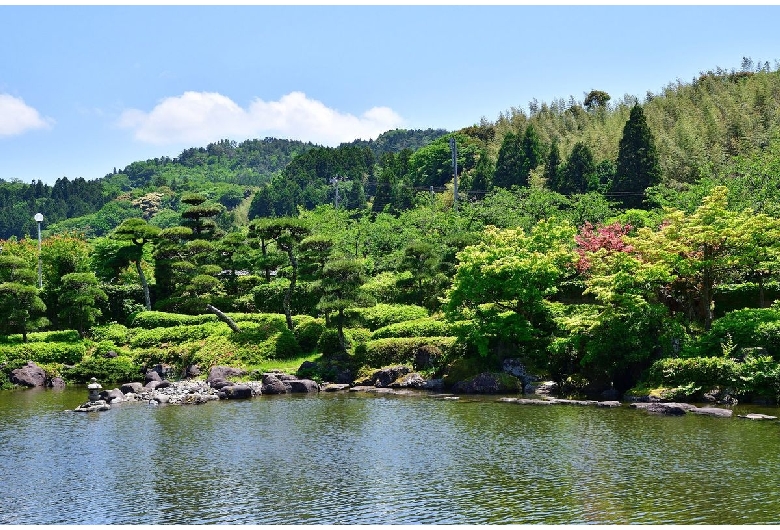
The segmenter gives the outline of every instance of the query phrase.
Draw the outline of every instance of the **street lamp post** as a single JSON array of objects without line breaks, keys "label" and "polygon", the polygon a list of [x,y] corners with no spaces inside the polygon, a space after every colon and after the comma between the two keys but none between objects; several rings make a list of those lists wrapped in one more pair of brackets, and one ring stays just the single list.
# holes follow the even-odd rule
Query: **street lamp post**
[{"label": "street lamp post", "polygon": [[42,270],[41,249],[42,245],[41,232],[41,224],[44,218],[41,213],[36,213],[33,219],[37,222],[38,236],[38,283],[39,289],[42,289]]}]

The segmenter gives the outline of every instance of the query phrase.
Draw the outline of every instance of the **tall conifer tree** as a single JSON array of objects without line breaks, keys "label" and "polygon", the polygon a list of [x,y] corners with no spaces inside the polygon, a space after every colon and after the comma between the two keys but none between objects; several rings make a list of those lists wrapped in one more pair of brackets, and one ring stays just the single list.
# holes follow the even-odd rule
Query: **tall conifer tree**
[{"label": "tall conifer tree", "polygon": [[648,126],[641,106],[635,104],[631,111],[629,119],[624,128],[622,138],[619,144],[616,173],[612,188],[626,208],[636,208],[641,207],[644,194],[646,188],[656,184],[660,181],[661,171],[653,136]]}]

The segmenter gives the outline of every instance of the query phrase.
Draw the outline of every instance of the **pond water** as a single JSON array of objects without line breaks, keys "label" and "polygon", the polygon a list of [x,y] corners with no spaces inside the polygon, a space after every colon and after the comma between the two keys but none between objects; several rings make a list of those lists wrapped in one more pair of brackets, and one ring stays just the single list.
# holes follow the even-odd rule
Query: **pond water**
[{"label": "pond water", "polygon": [[[196,406],[154,406],[142,403],[119,404],[104,413],[67,413],[87,399],[84,388],[60,390],[0,391],[0,524],[502,524],[652,523],[701,524],[780,523],[780,423],[697,416],[663,417],[624,407],[617,409],[565,406],[536,407],[497,402],[495,396],[439,400],[427,394],[404,396],[352,393],[260,397],[244,401],[219,401]],[[757,412],[779,415],[780,409],[745,406],[734,413]]]}]

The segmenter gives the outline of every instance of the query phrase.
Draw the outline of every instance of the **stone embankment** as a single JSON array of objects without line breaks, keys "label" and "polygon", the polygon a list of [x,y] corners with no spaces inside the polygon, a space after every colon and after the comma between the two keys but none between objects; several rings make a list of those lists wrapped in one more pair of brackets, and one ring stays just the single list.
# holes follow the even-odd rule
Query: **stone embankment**
[{"label": "stone embankment", "polygon": [[111,390],[103,390],[99,396],[106,402],[112,404],[127,402],[146,402],[152,404],[176,404],[180,405],[199,404],[222,399],[246,399],[261,395],[267,395],[293,393],[311,393],[320,391],[320,385],[312,380],[300,378],[280,372],[265,373],[260,381],[251,381],[235,382],[227,379],[246,375],[244,371],[229,367],[213,367],[205,381],[199,380],[170,381],[161,378],[159,371],[152,370],[146,375],[144,383],[138,382],[127,383]]}]

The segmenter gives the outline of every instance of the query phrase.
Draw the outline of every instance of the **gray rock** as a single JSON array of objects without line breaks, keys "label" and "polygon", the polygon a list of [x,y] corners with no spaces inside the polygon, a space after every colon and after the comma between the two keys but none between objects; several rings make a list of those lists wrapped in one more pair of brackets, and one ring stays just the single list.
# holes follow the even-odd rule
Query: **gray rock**
[{"label": "gray rock", "polygon": [[389,385],[389,387],[394,388],[424,388],[426,384],[426,380],[417,372],[414,372],[403,375]]},{"label": "gray rock", "polygon": [[249,386],[237,384],[235,385],[227,386],[222,389],[222,393],[224,393],[226,399],[247,399],[252,397],[252,390]]},{"label": "gray rock", "polygon": [[292,393],[314,393],[319,392],[320,389],[319,384],[312,380],[306,379],[302,379],[298,380],[289,380],[285,381],[289,386],[289,391]]},{"label": "gray rock", "polygon": [[65,388],[66,385],[64,380],[60,377],[54,377],[48,382],[48,386],[51,388],[56,389],[60,389]]},{"label": "gray rock", "polygon": [[161,381],[152,380],[152,381],[147,382],[144,386],[145,391],[146,390],[154,390],[158,388],[161,383]]},{"label": "gray rock", "polygon": [[452,389],[452,393],[477,394],[488,394],[511,393],[516,393],[518,389],[517,385],[513,388],[506,385],[503,380],[496,374],[486,372],[478,375],[467,381],[461,381],[455,384]]},{"label": "gray rock", "polygon": [[697,407],[689,410],[690,413],[702,415],[706,415],[718,417],[732,417],[733,413],[732,410],[713,407]]},{"label": "gray rock", "polygon": [[329,383],[322,388],[322,391],[327,392],[334,392],[346,390],[350,388],[351,384],[345,384]]},{"label": "gray rock", "polygon": [[426,380],[424,386],[421,388],[425,390],[439,391],[444,388],[444,384],[443,379],[439,378],[440,379],[434,379]]},{"label": "gray rock", "polygon": [[201,373],[201,370],[198,364],[192,364],[185,367],[183,376],[187,379],[194,378],[198,377]]},{"label": "gray rock", "polygon": [[123,394],[133,393],[138,394],[142,392],[144,388],[143,384],[139,382],[132,382],[130,383],[126,383],[121,385],[120,389]]},{"label": "gray rock", "polygon": [[101,398],[108,403],[117,402],[121,402],[125,400],[125,395],[119,388],[115,388],[111,390],[105,390],[100,393]]},{"label": "gray rock", "polygon": [[525,367],[519,359],[512,358],[508,358],[503,360],[502,365],[502,371],[509,374],[522,379],[526,377],[526,371]]},{"label": "gray rock", "polygon": [[158,382],[162,381],[162,377],[161,376],[157,371],[153,370],[146,371],[144,383],[147,384],[151,382]]},{"label": "gray rock", "polygon": [[383,388],[388,387],[395,381],[402,376],[412,372],[409,367],[401,365],[384,368],[375,372],[374,373],[371,378],[375,387]]},{"label": "gray rock", "polygon": [[262,394],[271,395],[288,393],[289,389],[289,386],[272,374],[265,374],[262,379]]},{"label": "gray rock", "polygon": [[541,382],[531,383],[527,385],[526,384],[525,393],[529,394],[546,395],[555,394],[559,391],[559,387],[557,383],[553,381],[545,381]]},{"label": "gray rock", "polygon": [[744,415],[738,415],[739,418],[754,420],[776,420],[778,416],[773,416],[769,415],[754,413],[749,413]]},{"label": "gray rock", "polygon": [[110,410],[110,405],[103,400],[96,401],[91,401],[86,403],[79,406],[74,410],[78,412],[94,412]]},{"label": "gray rock", "polygon": [[230,381],[226,381],[221,379],[216,379],[218,380],[213,380],[210,382],[210,386],[215,389],[220,390],[226,387],[234,385],[235,383]]},{"label": "gray rock", "polygon": [[46,375],[43,369],[30,360],[25,366],[11,371],[10,374],[10,382],[14,384],[29,387],[46,387]]},{"label": "gray rock", "polygon": [[240,369],[226,366],[216,366],[211,369],[207,378],[207,383],[216,380],[227,380],[232,377],[239,377],[244,375],[247,373],[245,371]]},{"label": "gray rock", "polygon": [[652,402],[648,403],[632,403],[629,407],[646,410],[651,413],[676,416],[684,415],[688,411],[697,407],[696,406],[684,403],[669,403]]}]

